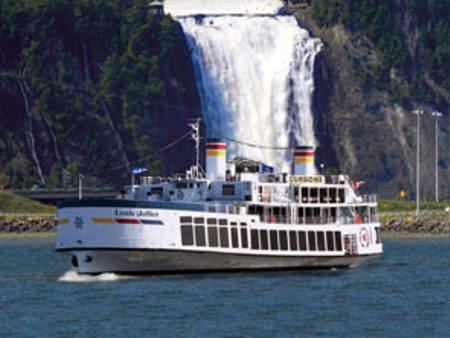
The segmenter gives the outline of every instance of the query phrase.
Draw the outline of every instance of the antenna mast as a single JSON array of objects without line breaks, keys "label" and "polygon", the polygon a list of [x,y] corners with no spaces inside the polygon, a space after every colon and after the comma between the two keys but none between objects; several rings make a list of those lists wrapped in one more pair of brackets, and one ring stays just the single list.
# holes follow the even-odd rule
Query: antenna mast
[{"label": "antenna mast", "polygon": [[198,179],[199,177],[199,167],[200,137],[200,124],[201,118],[196,118],[193,122],[188,124],[188,125],[192,130],[191,138],[194,140],[196,149],[196,158],[195,169],[196,167],[195,178]]}]

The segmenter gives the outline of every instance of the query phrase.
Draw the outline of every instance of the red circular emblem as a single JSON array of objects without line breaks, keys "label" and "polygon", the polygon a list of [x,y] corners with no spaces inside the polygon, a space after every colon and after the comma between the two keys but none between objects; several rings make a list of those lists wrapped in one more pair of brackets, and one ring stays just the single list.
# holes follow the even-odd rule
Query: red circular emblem
[{"label": "red circular emblem", "polygon": [[368,230],[366,228],[362,228],[359,233],[360,243],[362,247],[368,247],[369,243],[369,237]]}]

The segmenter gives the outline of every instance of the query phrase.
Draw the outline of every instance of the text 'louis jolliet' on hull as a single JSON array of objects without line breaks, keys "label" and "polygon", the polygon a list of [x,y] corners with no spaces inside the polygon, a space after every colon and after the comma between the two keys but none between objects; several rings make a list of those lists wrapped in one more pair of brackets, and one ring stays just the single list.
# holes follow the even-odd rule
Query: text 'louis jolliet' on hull
[{"label": "text 'louis jolliet' on hull", "polygon": [[359,196],[353,183],[344,175],[326,177],[315,174],[313,146],[297,147],[293,153],[293,173],[274,173],[274,169],[260,162],[238,157],[227,163],[226,158],[227,147],[224,140],[207,140],[206,149],[206,169],[203,175],[198,164],[182,175],[171,177],[141,177],[140,184],[131,186],[120,198],[112,200],[76,200],[62,202],[59,207],[56,246],[56,251],[72,253],[72,264],[83,274],[96,274],[105,272],[130,273],[267,270],[309,269],[349,267],[369,258],[381,255],[383,251],[381,240],[376,198],[372,195]]}]

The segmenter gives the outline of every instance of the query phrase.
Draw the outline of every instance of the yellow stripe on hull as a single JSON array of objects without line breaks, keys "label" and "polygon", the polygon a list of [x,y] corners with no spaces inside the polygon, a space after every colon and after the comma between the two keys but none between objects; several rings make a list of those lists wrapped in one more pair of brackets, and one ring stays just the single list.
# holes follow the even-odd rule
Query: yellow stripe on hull
[{"label": "yellow stripe on hull", "polygon": [[69,223],[69,219],[60,219],[62,220],[58,220],[58,224],[60,225],[64,225]]},{"label": "yellow stripe on hull", "polygon": [[295,158],[295,163],[311,163],[313,162],[313,158]]},{"label": "yellow stripe on hull", "polygon": [[92,218],[92,221],[95,223],[101,223],[106,224],[104,223],[110,224],[115,223],[117,222],[113,219],[107,218]]},{"label": "yellow stripe on hull", "polygon": [[214,151],[207,151],[207,156],[224,156],[226,155],[226,151],[218,150]]}]

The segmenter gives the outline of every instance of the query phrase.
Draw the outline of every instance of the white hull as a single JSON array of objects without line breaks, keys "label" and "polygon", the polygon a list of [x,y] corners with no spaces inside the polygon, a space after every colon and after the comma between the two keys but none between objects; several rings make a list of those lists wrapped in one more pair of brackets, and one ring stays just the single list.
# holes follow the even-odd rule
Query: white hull
[{"label": "white hull", "polygon": [[77,259],[78,272],[84,274],[96,274],[109,272],[122,273],[164,273],[214,271],[289,270],[302,269],[344,268],[352,266],[375,256],[352,256],[330,257],[314,257],[255,255],[228,254],[208,252],[190,252],[163,250],[88,250],[72,252]]},{"label": "white hull", "polygon": [[[59,213],[60,224],[57,228],[56,250],[62,252],[71,252],[76,258],[79,273],[94,274],[106,272],[133,273],[151,273],[162,272],[291,269],[346,267],[356,264],[370,257],[379,256],[382,252],[382,245],[377,238],[376,231],[377,223],[344,225],[338,224],[322,225],[263,223],[253,215],[218,213],[156,207],[152,203],[135,207],[120,201],[108,202],[88,202],[83,206],[60,208]],[[187,218],[190,223],[186,226],[192,231],[184,243],[182,230],[186,225],[183,220]],[[361,234],[365,236],[366,242],[361,241]],[[352,246],[347,242],[352,237]],[[212,219],[215,225],[209,224]],[[196,223],[200,218],[202,223]],[[300,234],[304,235],[302,242]]]}]

